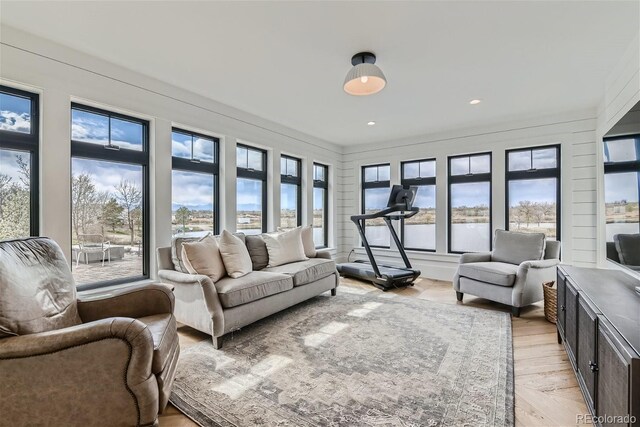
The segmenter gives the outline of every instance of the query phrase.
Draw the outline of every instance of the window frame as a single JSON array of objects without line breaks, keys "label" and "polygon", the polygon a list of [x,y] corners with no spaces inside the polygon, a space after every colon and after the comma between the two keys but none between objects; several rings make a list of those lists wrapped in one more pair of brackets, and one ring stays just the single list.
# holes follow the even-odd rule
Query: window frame
[{"label": "window frame", "polygon": [[[329,172],[329,166],[317,162],[313,162],[312,167],[319,167],[324,170],[324,180],[319,180],[313,179],[313,188],[317,188],[324,189],[324,195],[323,200],[325,213],[323,223],[323,239],[324,241],[322,245],[317,245],[315,249],[320,249],[327,248],[329,244],[329,238],[328,240],[329,232],[329,188],[328,184],[329,178],[328,174]],[[313,214],[312,216],[311,225],[313,230]],[[312,211],[316,209],[312,206]],[[313,193],[312,198],[313,200]]]},{"label": "window frame", "polygon": [[[637,173],[638,191],[640,195],[640,134],[630,134],[621,136],[607,137],[603,138],[603,148],[606,141],[624,140],[633,138],[635,141],[636,149],[638,154],[638,158],[634,160],[617,162],[604,162],[604,175],[619,173]],[[605,214],[605,230],[606,228],[606,212]],[[605,207],[606,209],[606,202]],[[639,222],[640,224],[640,217]]]},{"label": "window frame", "polygon": [[29,184],[30,216],[29,220],[30,236],[39,236],[40,226],[40,186],[39,182],[40,176],[39,159],[40,143],[40,125],[39,94],[4,85],[0,85],[0,92],[10,95],[29,99],[31,104],[30,113],[30,132],[29,134],[4,130],[0,130],[0,149],[28,152],[30,156],[30,180]]},{"label": "window frame", "polygon": [[[72,102],[70,112],[77,110],[132,122],[142,125],[142,151],[134,150],[120,147],[116,149],[111,146],[73,140],[70,135],[71,143],[71,161],[76,158],[142,166],[142,237],[143,241],[142,248],[143,252],[142,275],[121,278],[105,281],[101,281],[78,285],[77,289],[81,291],[99,288],[142,280],[150,279],[150,232],[151,228],[150,221],[150,157],[149,153],[150,121],[83,104]],[[109,134],[109,145],[111,136]]]},{"label": "window frame", "polygon": [[[366,210],[365,205],[366,205],[365,194],[365,189],[386,188],[391,189],[391,179],[384,181],[373,181],[365,182],[365,170],[368,168],[386,166],[391,167],[390,163],[380,163],[376,164],[363,165],[361,168],[361,214],[365,214]],[[369,244],[370,247],[375,248],[389,249],[391,245],[375,245]],[[363,233],[366,233],[366,221],[363,221]]]},{"label": "window frame", "polygon": [[[401,185],[418,186],[426,186],[433,185],[436,190],[436,203],[437,201],[437,193],[436,176],[421,178],[405,178],[405,174],[404,167],[406,164],[417,163],[432,161],[434,162],[435,169],[437,174],[437,163],[436,158],[427,158],[424,159],[401,161],[400,165],[401,177]],[[402,245],[405,250],[428,252],[436,252],[436,248],[433,249],[417,248],[412,248],[405,246],[404,238],[405,236],[405,220],[404,218],[400,220],[401,236],[400,236]],[[437,227],[437,221],[435,225]],[[436,242],[436,246],[437,248],[437,240]]]},{"label": "window frame", "polygon": [[[281,184],[290,184],[296,186],[296,225],[301,227],[302,223],[302,180],[301,176],[302,166],[302,160],[299,158],[284,154],[281,154],[281,159],[290,160],[296,162],[297,172],[298,170],[297,176],[288,175],[284,174],[282,170],[280,172],[280,176]],[[282,187],[280,190],[282,196]],[[282,211],[282,205],[279,210]]]},{"label": "window frame", "polygon": [[[489,182],[489,237],[489,251],[493,250],[493,185],[492,181],[493,163],[492,152],[479,152],[481,153],[465,154],[448,156],[447,163],[447,251],[451,254],[461,254],[466,253],[461,251],[452,251],[451,247],[452,241],[452,225],[451,221],[452,217],[451,194],[452,184],[460,184],[480,182]],[[470,162],[472,157],[484,156],[489,155],[489,172],[485,173],[475,174],[470,172],[465,175],[451,175],[451,163],[453,159],[468,157]]]},{"label": "window frame", "polygon": [[[556,241],[561,242],[561,147],[560,143],[551,145],[546,145],[505,150],[505,229],[509,230],[510,223],[509,194],[509,185],[510,181],[556,178]],[[533,169],[533,151],[539,149],[548,149],[553,147],[556,151],[556,168]],[[509,171],[509,154],[516,152],[525,152],[531,150],[531,169],[527,170],[513,171]]]},{"label": "window frame", "polygon": [[[213,230],[216,235],[220,233],[220,215],[219,192],[220,181],[219,176],[219,159],[220,139],[212,136],[188,130],[178,127],[172,127],[172,135],[174,132],[192,136],[191,159],[189,159],[172,155],[172,171],[176,170],[186,172],[205,174],[211,175],[213,180],[213,201],[214,205],[213,214]],[[213,163],[200,161],[193,158],[193,139],[197,137],[212,140],[214,144],[213,151],[214,158]]]},{"label": "window frame", "polygon": [[[267,158],[268,154],[266,150],[245,144],[238,143],[236,146],[236,157],[237,155],[237,147],[253,151],[261,152],[262,158],[262,172],[251,168],[244,168],[237,166],[237,158],[236,161],[236,168],[237,178],[242,178],[256,180],[262,182],[262,233],[267,233],[267,222],[268,220],[267,215],[268,211],[267,202],[268,199],[267,194],[267,181],[268,177],[267,170]],[[237,210],[236,212],[236,228],[237,226]],[[236,197],[237,195],[237,187],[236,189]]]}]

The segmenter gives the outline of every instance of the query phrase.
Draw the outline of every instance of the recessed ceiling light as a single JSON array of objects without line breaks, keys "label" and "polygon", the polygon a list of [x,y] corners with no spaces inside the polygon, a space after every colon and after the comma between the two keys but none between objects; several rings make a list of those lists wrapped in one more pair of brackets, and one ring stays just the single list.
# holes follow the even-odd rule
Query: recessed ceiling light
[{"label": "recessed ceiling light", "polygon": [[476,105],[482,102],[481,101],[480,99],[471,99],[473,100],[469,101],[469,104],[474,105]]},{"label": "recessed ceiling light", "polygon": [[366,124],[369,126],[372,126],[376,124],[376,122],[374,121],[370,121]]}]

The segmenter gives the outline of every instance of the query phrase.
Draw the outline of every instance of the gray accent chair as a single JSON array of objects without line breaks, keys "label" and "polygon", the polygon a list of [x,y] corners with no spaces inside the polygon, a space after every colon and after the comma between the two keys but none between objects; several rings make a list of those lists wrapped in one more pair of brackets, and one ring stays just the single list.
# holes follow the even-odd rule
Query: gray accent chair
[{"label": "gray accent chair", "polygon": [[494,251],[486,253],[464,253],[460,258],[458,269],[454,277],[453,285],[458,301],[462,301],[465,293],[473,295],[511,306],[513,316],[519,317],[521,307],[543,300],[542,283],[556,280],[556,268],[560,261],[560,241],[545,240],[543,233],[524,233],[496,230]]},{"label": "gray accent chair", "polygon": [[268,252],[261,236],[250,236],[239,233],[235,235],[243,240],[249,251],[253,266],[253,271],[247,275],[236,279],[226,276],[214,283],[207,275],[191,274],[183,270],[184,263],[181,258],[181,243],[199,238],[174,238],[171,247],[162,247],[157,249],[158,276],[163,282],[174,286],[175,302],[175,314],[179,322],[212,336],[214,348],[221,349],[223,342],[223,337],[230,333],[261,319],[328,291],[334,296],[340,279],[335,264],[328,251],[318,251],[316,257],[276,267],[268,268]]}]

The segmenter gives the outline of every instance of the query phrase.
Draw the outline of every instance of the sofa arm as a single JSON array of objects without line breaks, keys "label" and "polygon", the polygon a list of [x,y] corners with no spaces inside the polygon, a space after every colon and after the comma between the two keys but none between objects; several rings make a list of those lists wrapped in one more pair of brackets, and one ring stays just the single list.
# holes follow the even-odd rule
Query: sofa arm
[{"label": "sofa arm", "polygon": [[[151,371],[153,352],[153,339],[150,331],[142,322],[128,318],[111,318],[48,332],[5,338],[0,341],[0,370],[2,377],[0,384],[0,393],[3,397],[3,421],[12,420],[13,425],[39,424],[68,425],[90,424],[96,417],[95,407],[106,413],[102,421],[108,425],[151,425],[157,417],[158,407],[158,390],[157,381]],[[52,397],[56,404],[51,406]]]},{"label": "sofa arm", "polygon": [[480,253],[463,253],[460,257],[459,264],[462,264],[478,262],[491,262],[491,253],[489,252],[484,253]]},{"label": "sofa arm", "polygon": [[316,258],[328,259],[332,259],[330,251],[331,250],[325,249],[321,250],[317,250],[316,254]]},{"label": "sofa arm", "polygon": [[114,292],[108,295],[96,298],[92,298],[88,296],[78,298],[78,308],[79,314],[84,323],[96,320],[114,317],[125,317],[136,318],[167,313],[173,313],[174,307],[174,297],[172,292],[173,288],[165,284],[152,284],[148,285],[134,286]]}]

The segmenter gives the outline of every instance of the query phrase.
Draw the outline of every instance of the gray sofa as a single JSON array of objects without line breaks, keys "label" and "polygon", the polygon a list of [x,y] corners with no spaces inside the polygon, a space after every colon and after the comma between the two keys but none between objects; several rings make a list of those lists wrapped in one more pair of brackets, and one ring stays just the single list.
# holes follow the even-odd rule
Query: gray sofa
[{"label": "gray sofa", "polygon": [[511,306],[513,315],[517,317],[520,315],[520,308],[542,300],[543,296],[542,283],[556,280],[556,268],[560,261],[560,242],[549,240],[545,241],[543,235],[496,230],[494,250],[488,253],[466,253],[461,256],[457,272],[454,278],[453,285],[458,301],[463,301],[463,295],[467,293]]},{"label": "gray sofa", "polygon": [[253,271],[247,275],[236,279],[226,276],[214,283],[208,276],[189,274],[183,268],[179,249],[183,241],[190,239],[174,240],[172,247],[165,247],[157,249],[158,275],[161,282],[175,286],[175,316],[179,322],[211,335],[215,349],[221,348],[224,336],[256,321],[318,295],[330,290],[333,296],[340,281],[335,264],[328,251],[318,251],[315,258],[271,268],[266,267],[268,263],[268,252],[261,236],[246,236],[242,234],[235,234],[247,244],[253,265]]}]

